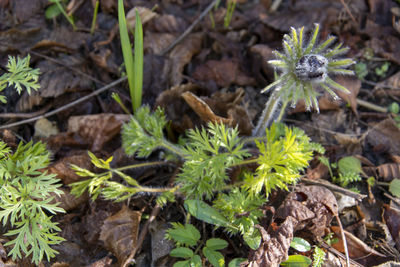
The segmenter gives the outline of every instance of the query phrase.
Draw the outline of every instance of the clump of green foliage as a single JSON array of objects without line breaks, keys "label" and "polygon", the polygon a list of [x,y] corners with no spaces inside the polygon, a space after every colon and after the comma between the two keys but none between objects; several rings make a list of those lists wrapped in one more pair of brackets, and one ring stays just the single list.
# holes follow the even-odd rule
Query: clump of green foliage
[{"label": "clump of green foliage", "polygon": [[[51,221],[49,214],[54,214],[65,211],[53,201],[55,195],[61,195],[59,180],[52,174],[41,171],[49,165],[50,155],[44,144],[30,142],[25,144],[21,142],[15,151],[11,150],[4,142],[0,140],[0,220],[4,228],[9,230],[4,235],[14,238],[4,245],[13,247],[8,254],[14,259],[31,256],[33,262],[37,264],[46,256],[47,261],[58,253],[49,246],[63,242],[63,238],[57,236],[57,232],[61,231],[57,224]],[[6,66],[7,72],[0,76],[0,92],[9,86],[13,86],[19,94],[25,89],[29,93],[40,88],[38,82],[39,70],[29,67],[30,55],[22,59],[10,57]],[[0,101],[6,103],[6,96],[0,95]]]},{"label": "clump of green foliage", "polygon": [[[361,174],[365,175],[362,170],[362,168],[360,160],[352,156],[347,156],[342,158],[336,163],[330,163],[326,157],[320,157],[319,159],[322,163],[328,167],[331,176],[334,182],[339,184],[343,187],[347,187],[350,183],[357,182],[362,180]],[[337,178],[333,173],[332,168],[337,169],[337,174],[338,172]]]},{"label": "clump of green foliage", "polygon": [[[73,167],[78,175],[89,178],[89,179],[72,184],[72,194],[80,195],[87,189],[94,199],[100,195],[106,198],[119,201],[124,200],[140,192],[162,193],[159,197],[159,203],[174,200],[174,193],[183,194],[186,198],[185,207],[189,214],[198,219],[225,229],[230,234],[240,233],[251,248],[256,249],[261,239],[258,231],[254,226],[263,214],[260,208],[267,200],[269,193],[276,188],[287,189],[288,185],[296,183],[300,177],[300,172],[308,166],[308,162],[312,159],[312,151],[324,152],[320,145],[311,142],[304,132],[298,129],[291,129],[281,124],[274,124],[270,129],[266,130],[266,137],[254,138],[259,152],[255,155],[251,155],[245,145],[247,141],[240,137],[236,128],[227,128],[224,124],[211,123],[201,129],[189,130],[181,145],[173,144],[166,140],[163,134],[163,130],[167,124],[163,111],[159,109],[152,113],[148,107],[140,107],[130,121],[123,126],[122,136],[123,146],[128,155],[142,157],[147,157],[157,149],[163,149],[170,154],[168,158],[182,162],[180,172],[176,179],[175,186],[171,188],[151,188],[142,186],[132,177],[122,172],[127,168],[144,167],[140,164],[113,169],[108,165],[112,159],[102,160],[90,154],[93,164],[107,171],[97,174],[75,166]],[[229,173],[232,169],[242,167],[242,173],[236,182],[232,183]],[[113,173],[119,176],[124,180],[123,184],[112,180]],[[245,167],[250,164],[257,164],[258,168],[254,172]],[[211,200],[215,200],[212,205],[206,203]],[[151,166],[152,162],[146,162],[146,166]]]},{"label": "clump of green foliage", "polygon": [[21,143],[13,154],[10,148],[0,140],[0,220],[4,226],[10,225],[12,229],[8,231],[5,235],[15,237],[4,245],[13,247],[9,253],[13,259],[25,257],[32,255],[32,261],[38,264],[45,254],[48,260],[57,253],[57,252],[49,246],[65,240],[57,235],[57,231],[61,231],[48,215],[65,211],[53,202],[54,194],[59,195],[62,193],[58,179],[56,179],[54,174],[48,174],[39,170],[48,166],[49,162],[49,153],[43,143],[38,143],[34,144],[30,142],[25,145]]},{"label": "clump of green foliage", "polygon": [[[24,86],[28,93],[31,93],[32,90],[37,90],[40,88],[40,84],[38,83],[39,73],[39,69],[32,69],[29,65],[30,57],[29,55],[24,58],[16,58],[9,55],[8,62],[6,68],[7,72],[6,72],[0,76],[0,92],[9,86],[13,86],[19,94],[23,91]],[[3,104],[7,102],[6,97],[0,94],[0,100]]]},{"label": "clump of green foliage", "polygon": [[[214,266],[225,266],[225,260],[223,254],[218,251],[226,248],[228,244],[225,240],[218,238],[211,238],[206,241],[204,246],[204,242],[199,242],[201,237],[199,230],[191,224],[183,225],[179,223],[171,223],[172,227],[167,230],[166,238],[175,242],[176,248],[169,253],[173,257],[185,259],[175,263],[173,267],[188,266],[202,266],[202,261],[199,254],[200,250],[204,257]],[[245,259],[236,258],[230,262],[229,266],[233,266],[237,262],[244,261]],[[192,248],[196,248],[194,252]]]},{"label": "clump of green foliage", "polygon": [[[281,266],[293,267],[300,266],[310,266],[312,263],[312,267],[322,267],[325,261],[326,252],[317,246],[313,247],[312,261],[309,257],[302,255],[290,255],[286,261],[281,263]],[[302,238],[294,237],[290,245],[294,249],[300,252],[305,253],[310,252],[312,248],[308,241]]]}]

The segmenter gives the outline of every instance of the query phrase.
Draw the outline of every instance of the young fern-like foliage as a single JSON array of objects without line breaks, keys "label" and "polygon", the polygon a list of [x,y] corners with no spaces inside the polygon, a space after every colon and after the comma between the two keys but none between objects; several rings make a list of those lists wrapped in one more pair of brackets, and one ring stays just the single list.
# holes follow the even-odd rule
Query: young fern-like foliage
[{"label": "young fern-like foliage", "polygon": [[[31,90],[37,90],[40,88],[40,84],[38,83],[39,73],[39,69],[32,69],[29,65],[30,57],[29,55],[24,58],[17,58],[9,56],[8,60],[8,64],[6,66],[7,72],[0,76],[0,92],[4,90],[8,86],[13,86],[20,95],[23,90],[24,86],[30,95]],[[3,104],[7,102],[5,96],[0,95],[0,100]]]},{"label": "young fern-like foliage", "polygon": [[256,141],[257,148],[259,149],[260,154],[257,160],[259,165],[254,174],[252,173],[247,173],[244,183],[244,188],[254,195],[260,194],[264,187],[267,198],[272,190],[278,188],[287,190],[287,185],[294,184],[296,183],[300,176],[300,171],[304,170],[308,165],[308,163],[312,158],[311,142],[303,137],[301,141],[298,140],[298,135],[294,134],[293,130],[287,127],[284,128],[284,132],[282,137],[277,124],[273,124],[269,130],[266,130],[266,142],[260,142]]},{"label": "young fern-like foliage", "polygon": [[244,159],[250,155],[247,150],[243,148],[243,144],[239,138],[237,129],[226,128],[225,124],[216,124],[210,123],[207,128],[197,129],[188,131],[188,139],[183,150],[186,156],[181,172],[178,176],[177,183],[180,184],[180,191],[185,194],[188,198],[200,198],[211,199],[215,192],[221,191],[226,185],[229,179],[226,171],[233,166],[240,164]]},{"label": "young fern-like foliage", "polygon": [[40,171],[49,165],[49,153],[46,149],[45,145],[41,143],[34,144],[30,142],[25,145],[21,143],[13,154],[0,140],[0,220],[5,227],[8,224],[13,228],[4,235],[15,238],[4,245],[9,246],[13,246],[9,254],[13,259],[26,257],[32,254],[32,261],[38,264],[45,255],[48,261],[58,253],[49,245],[58,244],[65,239],[56,235],[61,229],[57,227],[57,223],[52,222],[51,217],[47,214],[56,214],[64,211],[57,203],[53,203],[54,194],[59,195],[63,193],[59,188],[61,185],[55,175]]}]

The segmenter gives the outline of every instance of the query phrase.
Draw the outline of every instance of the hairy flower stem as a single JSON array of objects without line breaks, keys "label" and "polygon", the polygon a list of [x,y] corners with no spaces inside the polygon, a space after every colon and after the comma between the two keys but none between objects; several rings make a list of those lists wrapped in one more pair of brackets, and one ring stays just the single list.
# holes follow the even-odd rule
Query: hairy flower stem
[{"label": "hairy flower stem", "polygon": [[169,150],[177,155],[181,158],[183,159],[187,156],[186,155],[182,149],[170,142],[165,139],[162,139],[161,142],[161,146]]},{"label": "hairy flower stem", "polygon": [[274,122],[279,122],[282,118],[285,112],[285,108],[286,108],[288,102],[287,101],[283,102],[282,101],[280,97],[278,95],[278,90],[275,90],[271,95],[269,99],[266,104],[266,105],[258,122],[252,133],[253,138],[254,137],[259,137],[265,135],[265,132],[268,127]]}]

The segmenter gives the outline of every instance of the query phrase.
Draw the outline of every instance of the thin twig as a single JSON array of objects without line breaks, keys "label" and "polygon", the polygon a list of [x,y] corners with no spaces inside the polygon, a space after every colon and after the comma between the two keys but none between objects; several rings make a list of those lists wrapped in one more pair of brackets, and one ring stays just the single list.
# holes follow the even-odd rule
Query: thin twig
[{"label": "thin twig", "polygon": [[374,104],[357,98],[356,101],[359,106],[362,106],[369,109],[379,112],[383,113],[387,113],[387,108],[379,106]]},{"label": "thin twig", "polygon": [[366,195],[357,193],[352,191],[333,184],[332,184],[325,180],[320,179],[316,180],[309,179],[305,178],[301,178],[301,181],[308,184],[318,185],[323,186],[333,191],[338,192],[345,195],[349,196],[359,201],[360,201],[368,196]]},{"label": "thin twig", "polygon": [[179,43],[190,33],[193,29],[208,13],[215,5],[218,1],[219,0],[213,0],[207,7],[193,23],[186,29],[184,33],[179,36],[176,40],[165,49],[162,51],[160,55],[163,56],[169,52]]},{"label": "thin twig", "polygon": [[348,251],[347,241],[346,239],[344,230],[342,224],[338,215],[339,214],[335,214],[335,217],[339,225],[339,226],[341,233],[342,240],[344,248],[344,250],[346,258],[346,267],[350,267],[350,259]]},{"label": "thin twig", "polygon": [[357,23],[356,19],[355,19],[350,10],[348,6],[344,1],[345,0],[341,0],[341,2],[344,7],[346,11],[349,15],[354,23]]},{"label": "thin twig", "polygon": [[159,213],[161,209],[161,207],[157,204],[156,204],[152,211],[152,212],[149,218],[146,222],[143,228],[140,233],[140,234],[136,243],[136,245],[127,259],[123,264],[122,267],[126,267],[129,266],[132,260],[135,256],[137,252],[141,247],[148,232],[150,224],[155,220]]},{"label": "thin twig", "polygon": [[92,93],[72,102],[66,105],[45,114],[21,121],[0,126],[0,129],[5,129],[21,125],[28,123],[33,122],[41,118],[44,118],[49,117],[67,109],[80,103],[85,101],[90,98],[99,94],[119,84],[127,80],[127,77],[123,77],[97,90]]},{"label": "thin twig", "polygon": [[67,65],[63,62],[61,62],[58,60],[40,53],[31,50],[28,52],[39,57],[41,57],[51,62],[58,64],[71,70],[82,76],[87,78],[95,82],[100,84],[105,85],[105,83],[83,72],[73,67]]},{"label": "thin twig", "polygon": [[52,104],[50,103],[48,104],[39,110],[34,112],[24,113],[0,113],[0,118],[15,119],[19,118],[20,119],[33,118],[31,117],[39,116],[43,114],[47,111],[52,107]]}]

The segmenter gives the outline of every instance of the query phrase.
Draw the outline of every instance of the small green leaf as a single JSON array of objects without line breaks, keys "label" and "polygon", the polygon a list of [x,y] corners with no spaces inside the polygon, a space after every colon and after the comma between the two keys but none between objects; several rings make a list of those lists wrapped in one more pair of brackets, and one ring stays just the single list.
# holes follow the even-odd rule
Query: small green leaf
[{"label": "small green leaf", "polygon": [[197,243],[201,236],[199,231],[194,226],[190,224],[186,224],[185,226],[179,223],[172,223],[172,228],[168,229],[167,232],[167,236],[166,234],[167,239],[171,239],[175,241],[178,245],[181,244],[189,246],[195,246]]},{"label": "small green leaf", "polygon": [[204,247],[202,250],[204,255],[208,260],[214,267],[220,267],[225,266],[225,261],[223,256],[220,252],[213,250],[209,249],[208,247]]},{"label": "small green leaf", "polygon": [[287,261],[281,263],[281,266],[298,267],[308,267],[312,262],[313,261],[309,258],[305,256],[301,255],[290,255]]},{"label": "small green leaf", "polygon": [[311,250],[311,244],[310,246],[309,242],[302,238],[296,237],[294,237],[290,245],[293,248],[300,252],[306,252],[310,250]]},{"label": "small green leaf", "polygon": [[338,171],[344,175],[348,173],[362,173],[362,169],[360,160],[355,157],[351,156],[341,158],[338,162]]},{"label": "small green leaf", "polygon": [[372,177],[368,177],[367,182],[369,185],[370,186],[374,186],[376,181],[375,182],[375,178],[371,176]]},{"label": "small green leaf", "polygon": [[228,265],[228,267],[240,267],[240,264],[248,259],[244,258],[234,258],[236,259],[231,260]]},{"label": "small green leaf", "polygon": [[226,248],[228,246],[228,242],[222,239],[218,238],[212,238],[207,240],[206,245],[209,249],[214,250],[220,250]]},{"label": "small green leaf", "polygon": [[393,103],[389,105],[388,110],[389,112],[393,113],[398,114],[400,110],[400,107],[398,103],[394,102]]},{"label": "small green leaf", "polygon": [[56,4],[55,4],[48,6],[46,9],[45,14],[45,18],[47,19],[51,19],[56,17],[61,14],[61,11],[60,10]]},{"label": "small green leaf", "polygon": [[184,261],[179,261],[175,263],[174,263],[173,267],[186,267],[190,266],[191,261],[190,260],[186,260]]},{"label": "small green leaf", "polygon": [[243,238],[245,242],[251,249],[256,250],[257,250],[260,245],[261,241],[261,237],[259,232],[260,231],[256,230],[251,233],[245,233],[243,236]]},{"label": "small green leaf", "polygon": [[183,258],[187,259],[193,257],[194,254],[192,250],[188,248],[184,247],[179,247],[174,249],[170,251],[170,256],[175,257]]},{"label": "small green leaf", "polygon": [[229,223],[229,221],[214,208],[209,205],[203,201],[199,200],[195,200],[194,199],[190,200],[186,200],[184,204],[185,208],[190,214],[198,219],[217,226],[230,227],[235,227]]},{"label": "small green leaf", "polygon": [[400,197],[400,179],[394,179],[390,182],[389,186],[389,190],[392,195],[396,197]]}]

